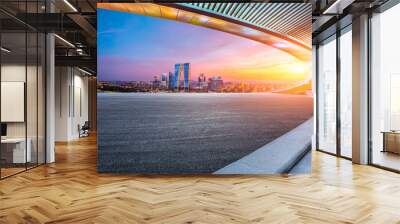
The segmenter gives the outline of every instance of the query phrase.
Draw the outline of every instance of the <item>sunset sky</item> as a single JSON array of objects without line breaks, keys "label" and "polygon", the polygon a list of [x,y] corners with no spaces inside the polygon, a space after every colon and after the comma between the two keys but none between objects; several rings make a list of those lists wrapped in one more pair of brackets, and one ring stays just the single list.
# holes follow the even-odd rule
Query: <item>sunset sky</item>
[{"label": "sunset sky", "polygon": [[153,76],[174,71],[174,63],[184,63],[189,62],[191,66],[191,79],[195,81],[200,73],[204,73],[207,77],[217,75],[228,81],[300,81],[306,79],[310,76],[310,63],[301,62],[286,53],[255,41],[223,32],[202,27],[170,20],[102,9],[98,9],[98,65],[100,81],[111,81],[115,80],[128,81],[147,81],[152,80]]}]

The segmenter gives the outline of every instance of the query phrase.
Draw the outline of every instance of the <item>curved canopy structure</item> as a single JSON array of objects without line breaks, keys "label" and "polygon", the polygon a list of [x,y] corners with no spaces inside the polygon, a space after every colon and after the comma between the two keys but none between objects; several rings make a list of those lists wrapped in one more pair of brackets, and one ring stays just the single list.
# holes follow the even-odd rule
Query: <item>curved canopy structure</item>
[{"label": "curved canopy structure", "polygon": [[218,3],[179,3],[182,5],[199,10],[212,13],[251,25],[263,30],[271,31],[308,48],[310,46],[311,38],[311,21],[312,17],[311,12],[311,4],[297,3]]},{"label": "curved canopy structure", "polygon": [[[173,3],[165,4],[141,3],[98,3],[98,8],[113,10],[156,17],[184,22],[217,30],[248,38],[279,49],[292,55],[300,60],[307,61],[311,60],[311,43],[310,39],[311,31],[311,8],[308,4],[296,3],[243,3],[239,4],[235,3],[181,3],[177,4]],[[283,17],[284,12],[293,12],[292,16],[287,16]]]}]

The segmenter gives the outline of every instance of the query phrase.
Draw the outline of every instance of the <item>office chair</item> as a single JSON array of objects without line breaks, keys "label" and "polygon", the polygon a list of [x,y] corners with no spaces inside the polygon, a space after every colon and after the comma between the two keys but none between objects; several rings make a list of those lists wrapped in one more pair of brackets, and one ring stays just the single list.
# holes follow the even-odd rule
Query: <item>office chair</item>
[{"label": "office chair", "polygon": [[84,125],[81,128],[79,124],[78,126],[79,136],[79,138],[84,137],[90,136],[89,135],[89,130],[90,128],[89,121],[85,121]]}]

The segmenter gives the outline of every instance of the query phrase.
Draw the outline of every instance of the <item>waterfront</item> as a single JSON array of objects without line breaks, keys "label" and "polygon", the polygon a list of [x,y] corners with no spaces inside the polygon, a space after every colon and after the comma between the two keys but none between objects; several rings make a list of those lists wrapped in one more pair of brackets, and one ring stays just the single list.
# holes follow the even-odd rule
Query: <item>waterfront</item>
[{"label": "waterfront", "polygon": [[296,95],[285,95],[265,93],[154,93],[98,93],[98,115],[99,131],[98,169],[102,172],[162,173],[211,173],[241,158],[294,128],[312,116],[312,97]]}]

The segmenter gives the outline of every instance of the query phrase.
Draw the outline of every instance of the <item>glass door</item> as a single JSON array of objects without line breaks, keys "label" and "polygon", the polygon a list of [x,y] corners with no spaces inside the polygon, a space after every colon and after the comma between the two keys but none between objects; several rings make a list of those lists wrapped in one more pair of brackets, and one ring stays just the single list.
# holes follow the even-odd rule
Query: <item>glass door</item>
[{"label": "glass door", "polygon": [[26,98],[27,82],[27,72],[26,61],[27,57],[26,46],[26,32],[2,32],[1,35],[1,88],[1,127],[2,131],[1,142],[1,176],[6,177],[26,170],[26,164],[31,161],[31,157],[30,144],[27,140]]},{"label": "glass door", "polygon": [[330,153],[336,154],[336,106],[336,75],[337,77],[336,70],[336,34],[319,45],[318,52],[318,103],[317,107],[318,113],[318,149]]},{"label": "glass door", "polygon": [[340,42],[340,123],[340,155],[344,157],[351,158],[352,156],[352,33],[351,26],[349,26],[341,31]]},{"label": "glass door", "polygon": [[[0,66],[0,91],[0,113],[1,133],[0,156],[0,178],[4,178],[37,166],[41,164],[45,163],[45,60],[46,56],[45,51],[45,35],[24,23],[15,19],[10,16],[0,12],[0,20],[6,20],[7,23],[0,21],[0,45],[1,49]],[[42,6],[45,1],[21,2],[14,4],[11,2],[0,2],[0,6],[7,6],[12,7],[22,15],[27,12],[30,13],[40,13],[44,12]]]},{"label": "glass door", "polygon": [[375,165],[394,170],[400,171],[400,102],[399,98],[400,94],[400,64],[398,59],[398,55],[400,51],[400,46],[398,42],[400,34],[396,28],[400,19],[400,3],[383,12],[375,15],[371,18],[372,39],[371,48],[372,65],[371,80],[371,107],[370,116],[371,124],[370,128],[372,144],[370,151],[370,162]]}]

